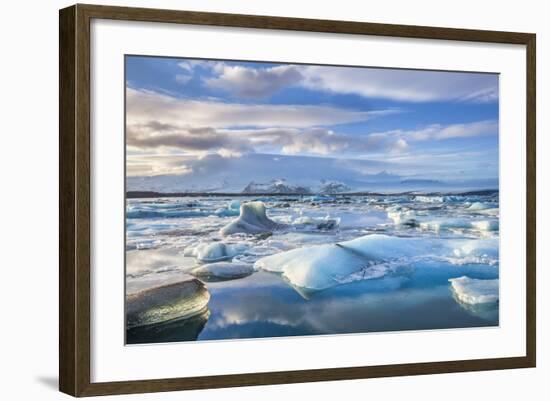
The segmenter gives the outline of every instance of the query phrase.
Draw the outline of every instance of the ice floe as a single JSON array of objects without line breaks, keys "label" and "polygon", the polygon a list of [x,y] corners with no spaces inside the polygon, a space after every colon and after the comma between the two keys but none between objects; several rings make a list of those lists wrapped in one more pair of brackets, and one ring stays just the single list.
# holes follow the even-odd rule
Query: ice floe
[{"label": "ice floe", "polygon": [[196,258],[199,262],[210,263],[227,260],[246,251],[249,247],[248,245],[243,243],[233,244],[227,244],[223,242],[212,242],[208,243],[200,243],[194,246],[190,246],[186,248],[183,255]]},{"label": "ice floe", "polygon": [[216,262],[218,263],[204,264],[190,271],[191,274],[202,279],[217,281],[236,279],[246,277],[254,272],[254,267],[250,264],[234,262]]},{"label": "ice floe", "polygon": [[279,273],[295,286],[315,290],[321,290],[354,280],[376,278],[384,276],[395,266],[394,262],[401,258],[411,257],[424,253],[431,253],[432,245],[418,239],[393,237],[385,235],[374,234],[335,244],[327,244],[300,248],[265,257],[256,261],[254,268]]},{"label": "ice floe", "polygon": [[204,312],[210,298],[210,295],[202,282],[193,278],[179,282],[153,288],[138,292],[126,297],[126,319],[128,328],[150,325],[169,321],[175,319],[182,319],[194,316]]},{"label": "ice floe", "polygon": [[472,304],[472,305],[498,302],[499,298],[499,279],[474,279],[463,275],[462,277],[449,279],[453,291],[458,300],[467,304]]},{"label": "ice floe", "polygon": [[423,260],[438,261],[452,265],[477,264],[494,265],[498,263],[498,239],[464,240],[444,240],[440,239],[428,240],[420,238],[398,237],[379,234],[373,234],[342,242],[302,247],[262,258],[255,263],[254,268],[279,273],[294,286],[317,290],[324,289],[348,282],[382,277],[412,263]]},{"label": "ice floe", "polygon": [[263,202],[259,201],[255,202],[247,202],[240,205],[240,213],[239,217],[221,229],[220,232],[223,235],[227,235],[239,233],[252,234],[256,234],[269,233],[282,226],[266,216],[266,208]]}]

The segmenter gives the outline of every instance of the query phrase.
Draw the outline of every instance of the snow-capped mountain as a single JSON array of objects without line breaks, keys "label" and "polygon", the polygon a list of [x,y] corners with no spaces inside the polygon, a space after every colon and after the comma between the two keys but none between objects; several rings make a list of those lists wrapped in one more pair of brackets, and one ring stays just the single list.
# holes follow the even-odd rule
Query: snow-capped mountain
[{"label": "snow-capped mountain", "polygon": [[316,192],[324,194],[330,194],[343,193],[351,191],[351,187],[341,182],[335,181],[330,181],[322,180],[321,183]]},{"label": "snow-capped mountain", "polygon": [[254,181],[250,182],[243,190],[242,193],[255,193],[260,194],[260,193],[283,194],[309,194],[312,192],[310,188],[303,186],[295,185],[287,183],[285,179],[277,179],[269,181],[268,183],[258,183]]}]

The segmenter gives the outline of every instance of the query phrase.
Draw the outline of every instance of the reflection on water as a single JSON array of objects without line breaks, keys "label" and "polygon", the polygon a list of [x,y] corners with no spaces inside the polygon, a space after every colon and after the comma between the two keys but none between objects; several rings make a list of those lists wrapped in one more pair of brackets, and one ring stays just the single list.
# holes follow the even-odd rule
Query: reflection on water
[{"label": "reflection on water", "polygon": [[[280,277],[269,273],[260,272],[240,281],[242,285],[209,287],[212,296],[209,306],[212,313],[208,323],[199,336],[199,340],[329,334],[470,327],[477,327],[498,325],[498,305],[485,306],[492,313],[478,314],[464,308],[454,300],[448,284],[444,279],[427,287],[419,280],[401,277],[392,277],[356,282],[315,293],[307,292],[307,298],[286,284]],[[480,278],[489,274],[477,274]],[[475,269],[469,269],[472,275]]]},{"label": "reflection on water", "polygon": [[128,329],[126,333],[126,344],[139,344],[159,342],[170,342],[191,341],[196,340],[203,329],[209,318],[210,314],[210,310],[206,309],[203,313],[199,314],[187,319],[174,320],[160,324],[144,326]]},{"label": "reflection on water", "polygon": [[[447,275],[441,272],[441,279],[433,281],[428,285],[423,279],[423,274],[385,278],[355,282],[318,292],[309,292],[305,295],[290,286],[278,275],[265,272],[259,272],[242,279],[220,282],[211,282],[207,284],[211,297],[207,311],[200,315],[187,319],[127,330],[127,343],[132,344],[162,342],[289,336],[409,330],[498,326],[498,305],[469,306],[456,302],[446,280]],[[454,273],[458,276],[466,272],[479,278],[492,278],[497,274],[496,268],[492,272],[473,266],[464,266]]]}]

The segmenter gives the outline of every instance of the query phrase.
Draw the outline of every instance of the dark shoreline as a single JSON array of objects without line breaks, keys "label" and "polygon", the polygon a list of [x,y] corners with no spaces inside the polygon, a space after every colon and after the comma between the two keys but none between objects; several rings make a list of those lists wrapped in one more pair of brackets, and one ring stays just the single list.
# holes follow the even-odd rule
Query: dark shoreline
[{"label": "dark shoreline", "polygon": [[254,197],[277,196],[336,196],[340,197],[353,196],[444,196],[448,195],[455,196],[473,196],[477,195],[486,196],[496,194],[500,191],[497,189],[488,189],[484,190],[479,190],[459,192],[423,192],[409,191],[397,193],[367,192],[337,193],[316,194],[314,193],[229,193],[199,192],[193,193],[181,192],[167,193],[151,191],[130,191],[126,192],[126,199],[145,198],[162,198],[185,197]]}]

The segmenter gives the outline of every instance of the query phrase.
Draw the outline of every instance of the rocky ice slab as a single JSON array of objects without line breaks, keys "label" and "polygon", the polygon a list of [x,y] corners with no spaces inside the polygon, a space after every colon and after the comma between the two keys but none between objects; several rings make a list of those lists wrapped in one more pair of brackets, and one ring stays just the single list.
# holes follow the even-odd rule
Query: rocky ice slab
[{"label": "rocky ice slab", "polygon": [[321,290],[352,281],[370,279],[382,277],[400,267],[422,260],[439,260],[445,263],[453,264],[461,255],[467,255],[470,263],[490,264],[491,260],[498,259],[498,241],[490,239],[484,240],[429,240],[421,238],[406,238],[377,234],[373,234],[334,244],[326,244],[300,248],[261,258],[253,266],[258,269],[279,273],[294,286],[314,290]]},{"label": "rocky ice slab", "polygon": [[126,297],[126,316],[127,328],[131,328],[161,323],[176,319],[182,319],[191,317],[200,314],[204,312],[211,296],[202,282],[194,278],[191,278],[186,280],[176,283],[153,288],[138,292]]},{"label": "rocky ice slab", "polygon": [[274,230],[283,226],[268,218],[266,214],[266,208],[263,202],[257,201],[255,202],[247,202],[240,205],[240,213],[239,217],[221,229],[220,232],[223,235],[229,235],[238,233],[253,234],[261,234],[270,233]]},{"label": "rocky ice slab", "polygon": [[463,275],[462,277],[449,279],[452,289],[458,300],[464,303],[472,305],[491,303],[496,303],[499,299],[499,279],[474,279]]}]

